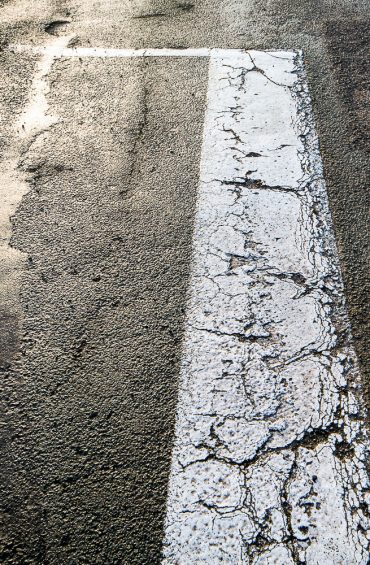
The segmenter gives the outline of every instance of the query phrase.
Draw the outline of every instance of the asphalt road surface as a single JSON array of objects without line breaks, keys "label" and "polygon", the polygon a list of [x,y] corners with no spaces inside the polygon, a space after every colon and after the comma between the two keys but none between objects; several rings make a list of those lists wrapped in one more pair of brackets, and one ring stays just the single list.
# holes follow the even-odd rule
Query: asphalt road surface
[{"label": "asphalt road surface", "polygon": [[[0,0],[0,252],[1,492],[1,563],[67,565],[176,565],[257,563],[366,564],[367,484],[363,476],[364,414],[369,401],[368,266],[368,125],[370,94],[368,78],[369,2],[352,0],[232,0],[183,2],[172,0],[48,1]],[[220,378],[216,364],[223,365],[230,383],[243,374],[243,394],[260,412],[249,415],[236,403],[237,388],[206,389],[204,374]],[[272,385],[256,358],[273,372],[281,363],[290,374]],[[214,259],[223,254],[236,285],[226,290],[231,278],[220,278]],[[228,157],[235,148],[251,166],[242,173]],[[271,138],[279,144],[273,167],[264,165]],[[263,258],[274,264],[266,279],[256,278]],[[296,367],[295,351],[305,352],[298,362],[322,365]],[[314,330],[314,311],[320,320],[320,344]],[[286,288],[294,283],[299,292],[292,300]],[[246,98],[254,88],[263,105]],[[268,306],[264,303],[267,285],[274,289]],[[263,315],[279,317],[279,331]],[[183,470],[195,462],[200,464],[190,476]],[[248,296],[248,303],[229,300],[230,296]],[[303,187],[301,174],[307,169],[311,176]],[[306,189],[312,198],[296,205]],[[256,126],[262,134],[242,137]],[[321,176],[321,158],[326,186],[315,178]],[[287,72],[297,80],[285,84]],[[278,349],[284,332],[286,349]],[[333,225],[327,212],[326,189]],[[345,312],[339,266],[344,284]],[[233,417],[226,411],[234,401]],[[254,323],[245,324],[245,311]],[[243,233],[243,249],[236,235]],[[245,367],[246,355],[254,367]],[[211,486],[220,477],[221,487]]]}]

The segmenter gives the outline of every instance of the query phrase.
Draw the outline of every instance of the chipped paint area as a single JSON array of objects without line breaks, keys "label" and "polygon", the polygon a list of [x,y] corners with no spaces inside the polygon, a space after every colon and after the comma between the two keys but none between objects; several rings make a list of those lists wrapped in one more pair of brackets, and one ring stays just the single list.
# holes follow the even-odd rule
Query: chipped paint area
[{"label": "chipped paint area", "polygon": [[368,483],[365,471],[365,448],[358,403],[358,377],[344,306],[344,300],[320,159],[301,54],[291,52],[213,51],[210,60],[209,85],[201,163],[200,180],[194,241],[193,271],[181,376],[176,431],[168,499],[163,565],[228,564],[366,564],[368,556],[366,534],[368,528],[366,498]]},{"label": "chipped paint area", "polygon": [[22,198],[29,191],[27,172],[27,167],[24,161],[25,157],[39,137],[47,132],[50,127],[57,122],[59,118],[49,115],[47,97],[49,90],[48,77],[54,61],[58,57],[57,52],[66,47],[71,38],[62,37],[53,39],[49,44],[51,52],[46,49],[36,63],[27,105],[17,120],[15,125],[10,148],[4,156],[0,165],[0,170],[2,181],[0,188],[0,193],[2,204],[0,215],[0,225],[1,243],[5,253],[18,254],[16,250],[9,247],[11,235],[11,225],[10,218],[15,212]]},{"label": "chipped paint area", "polygon": [[[47,46],[53,51],[45,50],[36,63],[27,104],[14,125],[11,140],[9,147],[2,157],[0,164],[0,174],[1,178],[0,189],[0,289],[2,296],[4,318],[14,319],[19,318],[19,293],[21,272],[25,262],[25,253],[11,246],[12,227],[11,220],[17,209],[22,199],[29,192],[29,179],[30,172],[27,165],[27,156],[30,151],[41,138],[47,135],[49,129],[58,119],[49,115],[48,108],[47,95],[49,91],[48,77],[54,61],[58,57],[58,53],[67,46],[70,38],[63,37],[52,39]],[[13,325],[9,328],[5,325],[3,329],[6,341],[15,339]]]}]

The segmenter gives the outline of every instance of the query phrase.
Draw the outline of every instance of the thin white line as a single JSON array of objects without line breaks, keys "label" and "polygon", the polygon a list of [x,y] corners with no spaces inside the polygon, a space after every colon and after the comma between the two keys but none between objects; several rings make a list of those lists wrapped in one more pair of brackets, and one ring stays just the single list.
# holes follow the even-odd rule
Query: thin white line
[{"label": "thin white line", "polygon": [[167,508],[164,556],[164,565],[182,565],[272,563],[291,565],[297,562],[359,564],[367,563],[365,532],[370,530],[363,507],[367,482],[359,409],[355,398],[357,373],[350,366],[355,356],[349,343],[339,346],[333,316],[340,319],[343,295],[321,166],[300,53],[210,49],[123,49],[67,48],[58,43],[47,46],[11,45],[10,50],[44,55],[36,70],[30,105],[22,125],[28,136],[49,124],[45,109],[47,89],[45,78],[54,59],[64,57],[211,57],[194,242],[194,258],[181,377],[176,429]]},{"label": "thin white line", "polygon": [[66,48],[60,50],[51,46],[39,46],[11,44],[7,47],[12,51],[17,52],[30,52],[36,54],[43,54],[47,53],[55,57],[75,57],[122,58],[149,57],[209,57],[211,52],[209,48],[189,49],[124,49],[102,48],[86,48],[82,47],[76,48]]},{"label": "thin white line", "polygon": [[[190,299],[188,306],[174,448],[168,496],[163,565],[211,565],[322,563],[367,564],[365,532],[370,530],[363,507],[368,484],[359,411],[354,395],[357,373],[350,368],[354,354],[349,342],[339,345],[333,315],[339,316],[343,295],[321,166],[301,57],[294,52],[278,57],[256,52],[218,52],[210,58],[209,84],[201,160]],[[341,456],[341,446],[345,446],[347,455]],[[349,329],[345,317],[340,322]]]},{"label": "thin white line", "polygon": [[[160,48],[134,49],[102,48],[93,48],[79,47],[73,48],[67,47],[60,49],[53,45],[41,46],[25,44],[9,44],[8,49],[14,52],[28,52],[34,54],[48,55],[54,58],[71,57],[121,58],[154,57],[197,57],[204,58],[212,56],[216,57],[221,56],[225,58],[234,58],[239,54],[244,54],[246,50],[234,49],[206,48],[188,48],[182,49]],[[294,52],[288,52],[283,50],[279,51],[265,51],[272,56],[284,58],[289,60],[294,56]]]}]

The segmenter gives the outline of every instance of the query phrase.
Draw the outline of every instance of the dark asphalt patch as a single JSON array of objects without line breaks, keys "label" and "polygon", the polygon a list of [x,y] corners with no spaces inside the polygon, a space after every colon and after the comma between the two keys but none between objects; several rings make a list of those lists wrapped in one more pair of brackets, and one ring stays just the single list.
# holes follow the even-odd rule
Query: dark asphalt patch
[{"label": "dark asphalt patch", "polygon": [[70,22],[70,20],[68,19],[57,19],[59,20],[54,20],[46,24],[44,30],[45,28],[46,33],[50,34],[51,35],[59,35],[61,31],[65,31],[67,26]]},{"label": "dark asphalt patch", "polygon": [[370,149],[370,137],[369,133],[370,113],[370,59],[369,55],[370,37],[370,20],[352,20],[347,22],[329,22],[326,27],[326,34],[331,60],[337,76],[337,85],[347,108],[353,133],[351,141],[355,146],[359,146],[369,153]]}]

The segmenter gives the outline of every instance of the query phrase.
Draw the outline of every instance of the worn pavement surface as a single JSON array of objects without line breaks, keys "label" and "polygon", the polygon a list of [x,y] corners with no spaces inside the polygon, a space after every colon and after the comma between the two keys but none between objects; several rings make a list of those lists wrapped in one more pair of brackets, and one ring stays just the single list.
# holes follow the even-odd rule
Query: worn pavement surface
[{"label": "worn pavement surface", "polygon": [[294,0],[149,1],[0,1],[0,122],[1,192],[4,205],[1,215],[0,288],[1,316],[0,367],[2,381],[1,532],[0,561],[5,564],[159,564],[172,443],[183,323],[190,262],[191,242],[205,102],[207,60],[139,60],[63,59],[55,62],[49,74],[49,110],[59,121],[34,138],[22,137],[16,125],[26,106],[38,57],[7,51],[8,43],[47,44],[53,36],[71,36],[70,45],[89,47],[210,47],[264,49],[304,49],[306,64],[355,344],[368,393],[366,367],[368,347],[367,313],[368,230],[367,226],[369,85],[368,80],[369,3],[364,1]]}]

